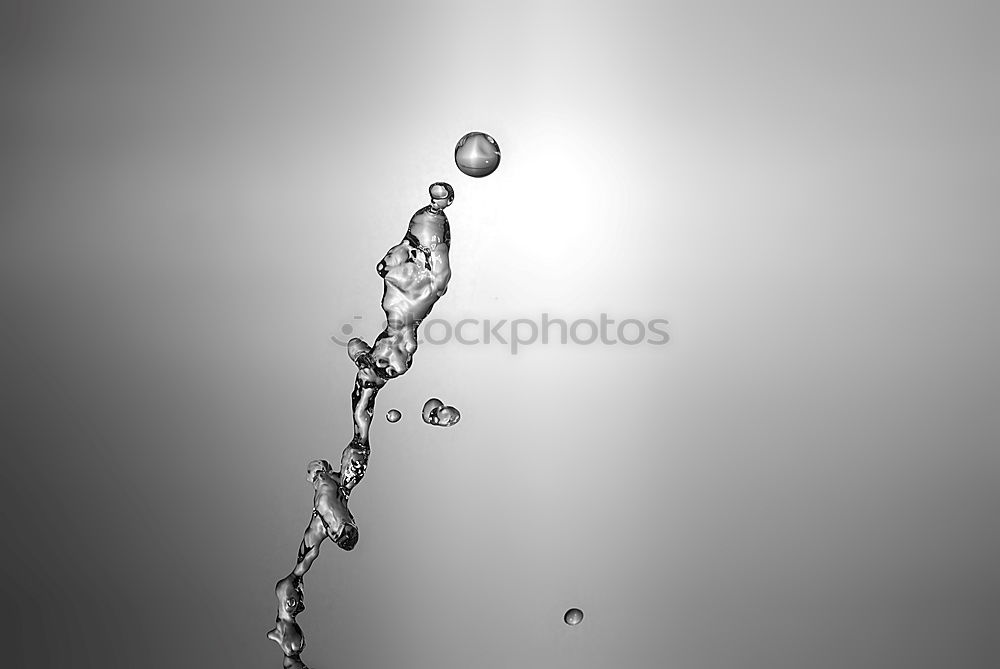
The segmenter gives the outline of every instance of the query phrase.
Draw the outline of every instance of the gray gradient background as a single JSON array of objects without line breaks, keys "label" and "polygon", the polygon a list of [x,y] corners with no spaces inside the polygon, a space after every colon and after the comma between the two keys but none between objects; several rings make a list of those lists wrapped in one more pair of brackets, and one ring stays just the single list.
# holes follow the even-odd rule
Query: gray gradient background
[{"label": "gray gradient background", "polygon": [[[554,315],[668,318],[671,343],[662,347],[532,347],[513,357],[502,347],[425,346],[411,371],[381,393],[370,474],[352,499],[362,541],[351,555],[328,548],[307,577],[306,661],[320,668],[670,667],[700,669],[995,667],[1000,663],[1000,433],[997,14],[990,3],[416,3],[405,5],[317,2],[6,2],[1,13],[0,260],[5,656],[32,667],[279,667],[280,651],[264,637],[274,617],[273,582],[288,572],[311,507],[304,465],[316,456],[337,458],[348,438],[352,364],[328,337],[358,313],[373,337],[382,285],[373,268],[437,179],[455,184],[453,285],[434,313],[443,318]],[[504,149],[500,171],[482,181],[461,176],[450,159],[455,140],[472,129],[488,130]],[[460,426],[440,431],[413,419],[431,394],[463,409]],[[572,604],[587,611],[583,625],[570,630],[560,616]],[[406,415],[396,426],[380,418],[393,405]]]}]

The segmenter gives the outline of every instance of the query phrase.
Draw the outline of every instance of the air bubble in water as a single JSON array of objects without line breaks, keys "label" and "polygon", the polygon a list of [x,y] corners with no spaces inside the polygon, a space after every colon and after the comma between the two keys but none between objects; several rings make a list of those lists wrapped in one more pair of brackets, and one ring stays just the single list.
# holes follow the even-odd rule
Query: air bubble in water
[{"label": "air bubble in water", "polygon": [[386,417],[387,421],[391,423],[396,423],[401,419],[402,415],[400,411],[396,409],[391,409],[387,412]]},{"label": "air bubble in water", "polygon": [[567,625],[574,626],[582,622],[584,615],[581,609],[577,608],[569,608],[564,615],[564,620]]},{"label": "air bubble in water", "polygon": [[431,398],[426,401],[422,411],[422,419],[428,424],[443,427],[449,427],[459,422],[461,418],[461,414],[457,408],[445,405],[439,398]]},{"label": "air bubble in water", "polygon": [[461,138],[458,142],[455,149],[455,162],[459,169],[468,176],[479,178],[492,174],[498,167],[501,155],[497,142],[488,134],[481,132],[470,132]]}]

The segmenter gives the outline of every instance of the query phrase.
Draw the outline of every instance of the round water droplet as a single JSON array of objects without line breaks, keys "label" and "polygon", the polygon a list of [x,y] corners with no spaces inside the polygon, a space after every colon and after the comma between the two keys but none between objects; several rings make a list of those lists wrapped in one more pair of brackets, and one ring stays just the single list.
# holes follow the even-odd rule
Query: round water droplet
[{"label": "round water droplet", "polygon": [[460,171],[469,176],[479,178],[492,174],[498,167],[501,155],[497,142],[488,134],[481,132],[470,132],[461,138],[458,142],[455,149],[455,162]]},{"label": "round water droplet", "polygon": [[391,423],[396,423],[401,419],[402,415],[400,411],[396,409],[391,409],[387,412],[386,417],[387,421]]},{"label": "round water droplet", "polygon": [[443,402],[437,398],[430,398],[425,403],[422,409],[422,417],[425,423],[432,424],[437,424],[437,411],[443,406]]},{"label": "round water droplet", "polygon": [[582,622],[584,615],[582,611],[578,608],[569,608],[564,615],[564,620],[567,625],[574,626]]},{"label": "round water droplet", "polygon": [[441,426],[448,427],[458,423],[461,418],[461,414],[457,408],[450,406],[443,406],[437,412],[437,424]]}]

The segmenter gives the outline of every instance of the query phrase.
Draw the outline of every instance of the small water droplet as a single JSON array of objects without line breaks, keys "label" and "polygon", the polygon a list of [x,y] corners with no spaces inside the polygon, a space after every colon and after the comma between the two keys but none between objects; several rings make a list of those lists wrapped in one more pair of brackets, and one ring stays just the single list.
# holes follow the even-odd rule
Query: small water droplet
[{"label": "small water droplet", "polygon": [[493,173],[499,165],[501,156],[498,144],[491,136],[482,132],[470,132],[461,138],[455,147],[455,162],[460,171],[469,176],[479,178],[487,176]]},{"label": "small water droplet", "polygon": [[422,418],[425,423],[431,424],[435,423],[437,410],[444,405],[440,399],[434,398],[430,398],[425,403],[422,409]]},{"label": "small water droplet", "polygon": [[426,401],[421,414],[425,423],[432,425],[443,427],[449,427],[459,422],[461,418],[461,414],[457,408],[445,405],[439,398],[431,398]]},{"label": "small water droplet", "polygon": [[574,626],[582,622],[584,615],[581,609],[577,608],[569,608],[564,615],[564,620],[567,625]]},{"label": "small water droplet", "polygon": [[396,409],[391,409],[387,412],[386,417],[387,421],[391,423],[396,423],[401,419],[402,415],[400,411]]}]

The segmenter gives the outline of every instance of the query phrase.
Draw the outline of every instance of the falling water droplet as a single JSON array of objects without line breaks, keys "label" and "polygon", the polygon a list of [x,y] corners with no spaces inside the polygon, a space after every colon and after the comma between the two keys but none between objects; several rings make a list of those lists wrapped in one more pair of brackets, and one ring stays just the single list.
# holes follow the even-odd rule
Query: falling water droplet
[{"label": "falling water droplet", "polygon": [[445,405],[439,398],[431,398],[426,401],[421,414],[425,423],[432,425],[443,427],[449,427],[459,422],[461,418],[461,414],[457,408]]},{"label": "falling water droplet", "polygon": [[430,398],[425,403],[422,409],[422,417],[424,421],[429,424],[434,424],[437,411],[443,406],[443,402],[436,398]]},{"label": "falling water droplet", "polygon": [[443,406],[437,413],[438,425],[444,427],[449,427],[459,422],[461,418],[461,413],[457,408],[450,406]]},{"label": "falling water droplet", "polygon": [[498,167],[501,155],[497,142],[488,134],[481,132],[470,132],[461,138],[458,142],[455,149],[455,162],[460,171],[469,176],[479,178],[492,174]]},{"label": "falling water droplet", "polygon": [[584,615],[581,609],[577,608],[569,608],[564,615],[564,620],[567,625],[574,626],[582,622]]},{"label": "falling water droplet", "polygon": [[391,409],[387,412],[386,417],[387,421],[391,423],[396,423],[401,419],[402,415],[400,411],[396,409]]}]

